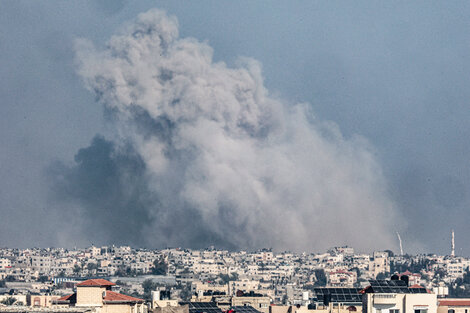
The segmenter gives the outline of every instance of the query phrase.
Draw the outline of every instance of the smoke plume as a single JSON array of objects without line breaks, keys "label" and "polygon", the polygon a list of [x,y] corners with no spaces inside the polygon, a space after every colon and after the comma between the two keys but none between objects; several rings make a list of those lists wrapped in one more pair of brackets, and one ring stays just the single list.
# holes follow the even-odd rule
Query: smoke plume
[{"label": "smoke plume", "polygon": [[393,205],[387,194],[386,183],[371,147],[362,137],[344,138],[335,123],[318,121],[308,104],[289,104],[272,96],[264,86],[260,64],[253,59],[241,59],[235,68],[212,60],[213,48],[192,38],[179,38],[177,20],[158,10],[151,10],[143,14],[110,39],[105,48],[99,49],[87,40],[79,40],[76,47],[79,72],[87,88],[95,94],[116,130],[116,138],[95,137],[90,147],[79,150],[73,166],[58,166],[53,170],[55,195],[66,203],[75,203],[84,219],[82,227],[91,238],[95,235],[89,231],[99,229],[102,240],[159,247],[166,246],[203,247],[211,245],[227,248],[247,248],[272,247],[276,249],[305,250],[322,249],[332,245],[349,244],[361,249],[392,247],[397,222]]}]

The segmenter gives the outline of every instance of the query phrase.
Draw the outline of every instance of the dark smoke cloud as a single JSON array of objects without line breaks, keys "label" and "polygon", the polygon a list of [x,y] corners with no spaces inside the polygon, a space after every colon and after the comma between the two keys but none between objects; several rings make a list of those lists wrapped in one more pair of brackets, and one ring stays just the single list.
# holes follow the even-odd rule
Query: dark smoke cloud
[{"label": "dark smoke cloud", "polygon": [[192,38],[179,38],[177,20],[156,9],[142,14],[119,34],[111,38],[105,50],[98,50],[88,40],[79,40],[76,47],[80,74],[87,88],[93,92],[108,114],[117,134],[114,143],[100,137],[95,138],[90,147],[79,150],[73,167],[55,166],[53,172],[56,198],[77,203],[84,217],[82,226],[89,231],[99,229],[104,242],[113,240],[151,246],[171,246],[204,247],[212,244],[227,248],[319,249],[338,244],[349,244],[361,249],[394,247],[393,233],[401,224],[395,213],[395,208],[387,193],[387,186],[372,149],[362,137],[344,139],[336,124],[317,120],[307,104],[290,105],[271,96],[264,86],[259,63],[250,59],[241,59],[239,67],[233,68],[212,61],[212,48]]},{"label": "dark smoke cloud", "polygon": [[[100,136],[96,136],[89,147],[81,149],[76,153],[74,166],[67,166],[61,163],[57,163],[49,167],[48,173],[53,182],[53,191],[57,200],[76,211],[71,211],[76,215],[68,215],[73,219],[85,221],[80,225],[83,230],[80,235],[97,244],[113,243],[117,244],[150,245],[154,242],[161,246],[165,245],[166,241],[199,248],[210,242],[225,248],[235,248],[230,243],[210,231],[209,225],[205,225],[197,211],[187,206],[184,211],[173,210],[161,204],[157,198],[158,192],[149,191],[145,165],[142,159],[130,145],[120,148],[114,143]],[[155,238],[145,237],[149,233],[155,234]],[[154,216],[158,216],[158,223],[156,223]]]},{"label": "dark smoke cloud", "polygon": [[114,143],[96,135],[89,147],[80,149],[75,157],[75,165],[70,167],[59,163],[49,168],[49,173],[53,180],[53,189],[59,200],[65,204],[75,203],[82,209],[75,213],[80,217],[85,217],[86,222],[83,226],[85,230],[84,234],[89,234],[99,242],[130,243],[134,244],[143,242],[142,230],[153,222],[147,207],[154,207],[157,200],[152,195],[147,186],[147,179],[145,173],[145,164],[138,154],[129,145],[118,149]]}]

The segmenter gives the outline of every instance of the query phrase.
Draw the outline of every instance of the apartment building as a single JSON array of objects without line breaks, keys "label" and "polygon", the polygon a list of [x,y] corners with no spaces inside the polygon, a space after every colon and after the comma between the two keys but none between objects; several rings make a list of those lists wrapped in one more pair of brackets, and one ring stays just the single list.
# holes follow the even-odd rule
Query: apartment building
[{"label": "apartment building", "polygon": [[437,296],[433,293],[429,293],[425,288],[410,288],[405,281],[399,280],[384,281],[374,280],[370,280],[371,285],[363,290],[363,313],[437,313]]},{"label": "apartment building", "polygon": [[356,272],[351,272],[343,270],[337,270],[335,271],[327,272],[327,285],[331,287],[353,287],[354,284],[357,280],[357,276]]},{"label": "apartment building", "polygon": [[44,273],[48,273],[51,269],[52,265],[52,260],[50,256],[46,256],[36,255],[31,257],[31,266],[34,271],[37,271],[42,274]]},{"label": "apartment building", "polygon": [[374,252],[373,254],[373,258],[370,263],[369,270],[371,277],[376,278],[378,274],[383,273],[390,273],[390,263],[389,256],[388,252]]}]

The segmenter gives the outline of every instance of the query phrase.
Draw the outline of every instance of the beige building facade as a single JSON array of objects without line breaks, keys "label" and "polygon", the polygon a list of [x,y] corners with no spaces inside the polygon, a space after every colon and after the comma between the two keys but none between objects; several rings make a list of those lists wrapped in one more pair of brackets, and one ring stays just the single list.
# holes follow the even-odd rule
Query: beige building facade
[{"label": "beige building facade", "polygon": [[368,293],[363,295],[363,313],[437,313],[437,295],[430,293]]},{"label": "beige building facade", "polygon": [[470,299],[458,298],[460,299],[453,299],[448,298],[440,300],[439,300],[438,304],[437,313],[469,313],[470,311]]},{"label": "beige building facade", "polygon": [[60,298],[59,296],[45,295],[40,295],[28,294],[26,297],[26,305],[34,307],[50,307],[53,305],[54,301],[58,300]]},{"label": "beige building facade", "polygon": [[78,284],[76,289],[76,293],[63,297],[57,300],[56,304],[61,307],[65,306],[72,307],[82,307],[95,308],[96,313],[144,313],[145,309],[144,300],[118,293],[111,290],[111,287],[116,284],[103,279],[91,279]]}]

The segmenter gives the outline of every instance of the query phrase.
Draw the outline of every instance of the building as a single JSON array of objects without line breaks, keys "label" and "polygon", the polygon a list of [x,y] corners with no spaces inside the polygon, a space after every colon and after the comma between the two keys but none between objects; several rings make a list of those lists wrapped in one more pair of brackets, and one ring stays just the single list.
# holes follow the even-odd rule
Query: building
[{"label": "building", "polygon": [[56,304],[61,307],[65,306],[74,307],[94,307],[101,313],[144,313],[144,300],[118,293],[111,290],[111,287],[116,284],[103,279],[90,279],[78,284],[75,293],[63,297],[57,300]]},{"label": "building", "polygon": [[269,313],[269,309],[270,305],[271,302],[269,297],[258,295],[260,294],[246,294],[248,295],[234,296],[233,296],[231,300],[232,304],[232,307],[246,306],[250,306],[261,312],[265,313]]},{"label": "building", "polygon": [[378,274],[382,274],[389,273],[390,271],[390,266],[389,253],[387,252],[377,251],[373,253],[373,259],[370,263],[369,270],[371,276],[375,278],[376,278]]},{"label": "building", "polygon": [[407,282],[400,280],[371,280],[370,285],[363,290],[363,313],[437,313],[437,298],[436,294],[430,293],[424,288],[409,288]]},{"label": "building", "polygon": [[32,294],[28,294],[26,297],[26,305],[34,307],[50,307],[53,305],[54,301],[58,300],[60,298],[59,296],[47,295]]},{"label": "building", "polygon": [[354,283],[357,281],[357,276],[356,272],[352,272],[341,270],[334,270],[336,271],[327,272],[327,285],[331,287],[353,287]]},{"label": "building", "polygon": [[448,298],[440,300],[439,300],[438,304],[437,313],[466,313],[470,312],[470,299],[458,298],[460,299],[453,299]]},{"label": "building", "polygon": [[157,290],[151,292],[152,297],[151,306],[152,309],[168,307],[178,307],[179,305],[178,300],[174,299],[171,299],[170,291],[168,291]]},{"label": "building", "polygon": [[52,263],[52,260],[50,256],[32,256],[31,259],[31,267],[34,271],[38,271],[39,273],[46,274],[50,271]]}]

